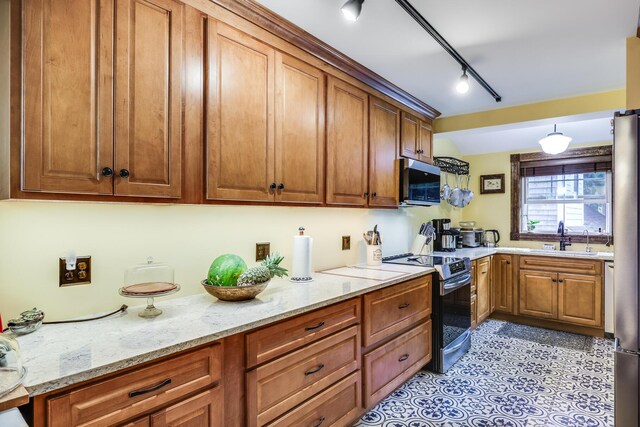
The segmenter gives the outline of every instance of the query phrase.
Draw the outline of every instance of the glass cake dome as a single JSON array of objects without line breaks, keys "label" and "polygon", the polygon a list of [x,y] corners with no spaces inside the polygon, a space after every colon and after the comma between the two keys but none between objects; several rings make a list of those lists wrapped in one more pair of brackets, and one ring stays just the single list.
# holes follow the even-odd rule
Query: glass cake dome
[{"label": "glass cake dome", "polygon": [[23,366],[18,342],[10,335],[0,333],[0,397],[12,391],[22,383],[26,374],[26,370]]}]

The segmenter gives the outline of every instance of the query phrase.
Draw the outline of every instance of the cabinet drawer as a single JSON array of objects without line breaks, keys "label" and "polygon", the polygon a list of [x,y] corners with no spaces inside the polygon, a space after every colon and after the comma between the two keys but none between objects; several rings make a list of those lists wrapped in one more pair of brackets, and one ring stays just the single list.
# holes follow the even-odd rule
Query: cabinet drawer
[{"label": "cabinet drawer", "polygon": [[360,337],[359,326],[353,326],[347,329],[302,348],[294,352],[254,369],[247,374],[248,406],[249,425],[253,426],[257,425],[261,426],[281,415],[360,367]]},{"label": "cabinet drawer", "polygon": [[247,364],[249,368],[272,359],[352,325],[360,322],[360,308],[359,299],[356,298],[311,312],[250,333],[246,334]]},{"label": "cabinet drawer", "polygon": [[47,401],[48,423],[49,427],[92,426],[108,426],[151,410],[212,384],[221,378],[222,344],[218,343],[212,346],[171,359],[78,389],[62,396]]},{"label": "cabinet drawer", "polygon": [[602,261],[598,260],[590,260],[571,258],[570,259],[550,256],[520,256],[520,268],[534,270],[538,270],[593,275],[600,275],[602,272]]},{"label": "cabinet drawer", "polygon": [[204,427],[223,427],[223,409],[224,395],[222,385],[218,386],[189,398],[160,411],[150,417],[150,427],[187,427],[191,426]]},{"label": "cabinet drawer", "polygon": [[267,426],[272,427],[325,426],[344,426],[358,416],[361,409],[362,393],[360,371],[356,371],[336,384],[301,405],[292,411]]},{"label": "cabinet drawer", "polygon": [[408,331],[400,336],[365,355],[363,359],[364,393],[365,407],[369,408],[381,400],[418,371],[431,360],[432,352],[431,347],[431,321],[429,320]]},{"label": "cabinet drawer", "polygon": [[428,317],[431,313],[431,306],[432,293],[431,289],[432,281],[431,276],[412,280],[406,283],[379,290],[365,295],[364,299],[363,346],[368,347],[399,332],[417,322]]}]

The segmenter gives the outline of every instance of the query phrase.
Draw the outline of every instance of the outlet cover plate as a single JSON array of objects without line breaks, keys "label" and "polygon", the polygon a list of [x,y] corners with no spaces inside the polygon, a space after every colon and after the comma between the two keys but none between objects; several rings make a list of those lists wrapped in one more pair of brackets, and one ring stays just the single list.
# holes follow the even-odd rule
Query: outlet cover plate
[{"label": "outlet cover plate", "polygon": [[350,250],[350,236],[342,236],[342,250]]},{"label": "outlet cover plate", "polygon": [[91,256],[77,256],[76,269],[68,271],[66,268],[66,258],[59,258],[59,286],[62,287],[78,285],[86,285],[91,283]]},{"label": "outlet cover plate", "polygon": [[256,261],[261,261],[265,259],[270,253],[270,242],[262,242],[260,243],[256,243]]}]

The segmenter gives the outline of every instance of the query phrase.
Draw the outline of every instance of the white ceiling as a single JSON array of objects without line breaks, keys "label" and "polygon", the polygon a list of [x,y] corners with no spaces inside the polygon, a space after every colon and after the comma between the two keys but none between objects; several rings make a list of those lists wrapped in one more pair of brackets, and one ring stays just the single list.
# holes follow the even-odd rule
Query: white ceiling
[{"label": "white ceiling", "polygon": [[[461,154],[468,155],[513,151],[540,150],[539,140],[553,131],[554,119],[474,129],[435,134],[436,141],[447,141],[454,144]],[[613,111],[606,111],[579,118],[562,118],[555,120],[557,124],[557,130],[572,138],[571,146],[584,145],[596,143],[612,143],[611,126],[610,122],[613,117]]]},{"label": "white ceiling", "polygon": [[454,87],[461,70],[458,64],[392,0],[365,0],[360,18],[355,24],[342,19],[340,7],[346,0],[256,0],[280,15],[379,74],[393,83],[447,115],[452,115],[621,88],[625,87],[625,38],[636,34],[640,0],[548,0],[526,1],[502,0],[413,0],[412,4],[436,29],[483,77],[504,99],[499,104],[472,79],[470,91],[465,95],[455,94]]}]

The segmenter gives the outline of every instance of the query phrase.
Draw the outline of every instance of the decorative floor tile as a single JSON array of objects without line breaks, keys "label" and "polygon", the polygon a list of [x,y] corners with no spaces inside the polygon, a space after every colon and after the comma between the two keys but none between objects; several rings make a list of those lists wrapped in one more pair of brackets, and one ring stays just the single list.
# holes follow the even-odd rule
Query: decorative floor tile
[{"label": "decorative floor tile", "polygon": [[472,349],[444,375],[421,371],[358,421],[355,427],[544,427],[548,426],[583,427],[613,427],[614,390],[613,385],[613,341],[492,320],[488,320],[479,326],[472,334]]}]

